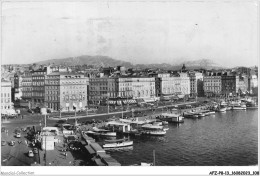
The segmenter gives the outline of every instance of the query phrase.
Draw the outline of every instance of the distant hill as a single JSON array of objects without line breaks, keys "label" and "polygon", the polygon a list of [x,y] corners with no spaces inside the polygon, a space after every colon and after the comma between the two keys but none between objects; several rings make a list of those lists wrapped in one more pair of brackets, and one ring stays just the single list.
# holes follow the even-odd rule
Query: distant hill
[{"label": "distant hill", "polygon": [[215,69],[226,68],[217,64],[211,60],[207,59],[200,59],[202,60],[187,61],[175,63],[174,65],[165,63],[159,64],[136,64],[135,66],[139,68],[159,68],[169,70],[180,70],[182,67],[184,63],[186,67],[189,70],[204,68],[209,69]]},{"label": "distant hill", "polygon": [[124,66],[128,68],[133,66],[130,62],[126,62],[124,61],[118,60],[105,56],[94,56],[82,55],[84,56],[72,57],[61,59],[53,59],[37,62],[34,64],[43,65],[48,65],[50,64],[67,66],[82,65],[86,64],[87,65],[92,65],[106,67],[110,67],[108,66],[114,67],[119,65]]},{"label": "distant hill", "polygon": [[134,65],[129,62],[113,59],[113,58],[105,56],[92,56],[84,55],[82,56],[65,58],[63,59],[52,59],[44,61],[37,62],[34,64],[41,65],[48,65],[50,64],[67,66],[82,65],[86,64],[87,65],[93,65],[97,67],[108,67],[123,66],[127,68],[134,68],[132,67],[144,69],[145,68],[150,68],[154,69],[159,68],[157,69],[173,70],[177,70],[181,69],[182,65],[185,64],[186,68],[189,69],[201,69],[199,68],[216,69],[223,68],[211,60],[207,59],[202,59],[200,60],[179,62],[174,64],[174,65],[168,63],[156,64],[136,64]]}]

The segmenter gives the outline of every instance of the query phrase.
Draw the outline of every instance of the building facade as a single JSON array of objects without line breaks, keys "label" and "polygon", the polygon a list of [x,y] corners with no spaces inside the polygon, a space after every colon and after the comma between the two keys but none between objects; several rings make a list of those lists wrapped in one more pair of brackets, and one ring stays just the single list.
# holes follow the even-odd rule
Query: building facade
[{"label": "building facade", "polygon": [[221,80],[221,76],[214,75],[210,75],[208,76],[204,76],[203,81],[204,79],[204,92],[205,96],[210,97],[214,96],[218,96],[221,95],[222,85]]},{"label": "building facade", "polygon": [[112,93],[113,92],[109,92],[109,88],[111,91],[113,90],[111,82],[109,85],[108,77],[91,77],[93,78],[89,78],[89,100],[90,104],[94,104],[96,105],[100,103],[100,102],[105,100],[109,98],[110,93]]},{"label": "building facade", "polygon": [[[60,82],[57,83],[56,86],[61,88],[57,91],[57,94],[59,94],[59,99],[60,103],[57,102],[56,107],[56,109],[60,109],[64,111],[82,110],[86,108],[87,104],[87,83],[88,79],[83,74],[69,73],[60,73]],[[57,84],[60,83],[60,85]]]},{"label": "building facade", "polygon": [[32,73],[30,72],[25,72],[23,76],[22,77],[22,84],[21,82],[22,86],[21,84],[22,88],[22,99],[29,101],[31,101],[32,95]]},{"label": "building facade", "polygon": [[203,74],[198,72],[189,72],[190,82],[190,93],[191,97],[202,96],[204,95],[203,86]]},{"label": "building facade", "polygon": [[233,95],[236,95],[237,91],[236,89],[237,87],[237,80],[235,75],[222,75],[221,78],[221,87],[222,85],[221,91],[222,95],[226,97]]},{"label": "building facade", "polygon": [[248,76],[244,75],[240,75],[236,76],[236,92],[238,95],[245,94],[248,92]]},{"label": "building facade", "polygon": [[1,80],[1,112],[3,113],[7,110],[13,109],[12,108],[13,104],[11,100],[11,82],[3,80]]},{"label": "building facade", "polygon": [[160,83],[160,95],[190,95],[190,79],[187,74],[188,73],[179,73],[178,75],[174,76],[166,77],[168,76],[162,77],[159,79]]},{"label": "building facade", "polygon": [[32,108],[41,107],[45,106],[45,86],[45,77],[47,74],[47,67],[36,70],[32,72],[32,91],[31,106]]},{"label": "building facade", "polygon": [[23,79],[21,75],[15,74],[14,77],[14,100],[21,99],[22,97],[22,79]]}]

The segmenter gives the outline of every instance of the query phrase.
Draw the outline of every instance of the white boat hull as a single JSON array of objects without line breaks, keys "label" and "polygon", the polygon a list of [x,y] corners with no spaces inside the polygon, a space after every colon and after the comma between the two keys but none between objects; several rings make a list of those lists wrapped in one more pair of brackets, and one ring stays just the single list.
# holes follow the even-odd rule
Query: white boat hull
[{"label": "white boat hull", "polygon": [[163,130],[161,131],[142,131],[142,134],[148,135],[159,136],[164,136],[166,133],[167,132]]},{"label": "white boat hull", "polygon": [[116,136],[116,132],[109,132],[107,133],[100,133],[101,136],[106,136],[115,137]]},{"label": "white boat hull", "polygon": [[246,110],[246,108],[244,107],[234,107],[231,109],[236,110]]},{"label": "white boat hull", "polygon": [[131,146],[133,145],[133,141],[126,141],[124,142],[117,143],[105,144],[104,143],[103,148],[117,148]]}]

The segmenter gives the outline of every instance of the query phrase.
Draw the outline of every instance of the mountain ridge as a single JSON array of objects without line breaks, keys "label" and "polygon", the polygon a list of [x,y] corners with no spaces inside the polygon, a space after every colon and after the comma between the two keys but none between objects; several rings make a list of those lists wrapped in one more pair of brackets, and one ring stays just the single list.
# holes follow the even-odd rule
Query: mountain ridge
[{"label": "mountain ridge", "polygon": [[51,59],[43,61],[37,62],[35,62],[35,64],[42,65],[50,65],[50,64],[67,66],[84,65],[84,64],[89,65],[93,65],[97,67],[115,67],[119,65],[127,68],[131,68],[135,67],[140,68],[150,68],[171,69],[180,69],[185,63],[186,68],[189,69],[195,69],[204,68],[211,69],[226,68],[217,64],[213,61],[209,59],[204,59],[185,61],[173,64],[167,63],[155,64],[157,63],[145,64],[133,64],[129,62],[111,58],[112,57],[97,55],[96,56],[82,55],[82,56],[72,57],[57,59]]}]

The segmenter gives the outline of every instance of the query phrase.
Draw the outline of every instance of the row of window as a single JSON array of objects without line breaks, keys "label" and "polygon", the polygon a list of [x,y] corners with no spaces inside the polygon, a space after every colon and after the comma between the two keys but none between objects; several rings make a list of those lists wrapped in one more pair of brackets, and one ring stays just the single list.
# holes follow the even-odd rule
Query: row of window
[{"label": "row of window", "polygon": [[55,94],[53,95],[58,94],[60,93],[57,91],[46,91],[46,94]]},{"label": "row of window", "polygon": [[49,101],[58,101],[59,99],[59,97],[57,96],[46,96],[46,99]]},{"label": "row of window", "polygon": [[1,110],[5,110],[3,109],[7,110],[5,109],[10,109],[10,106],[1,106]]},{"label": "row of window", "polygon": [[48,90],[49,89],[56,89],[57,91],[58,87],[59,86],[46,86],[44,87]]},{"label": "row of window", "polygon": [[46,95],[44,93],[34,92],[32,92],[32,96],[44,97]]},{"label": "row of window", "polygon": [[33,80],[39,80],[46,79],[44,77],[32,77]]},{"label": "row of window", "polygon": [[10,97],[10,93],[1,93],[1,97]]},{"label": "row of window", "polygon": [[45,83],[46,84],[56,85],[59,84],[59,81],[54,81],[46,80]]},{"label": "row of window", "polygon": [[1,103],[10,103],[12,101],[9,99],[1,99]]},{"label": "row of window", "polygon": [[35,86],[43,86],[44,84],[44,82],[32,82],[32,85]]}]

